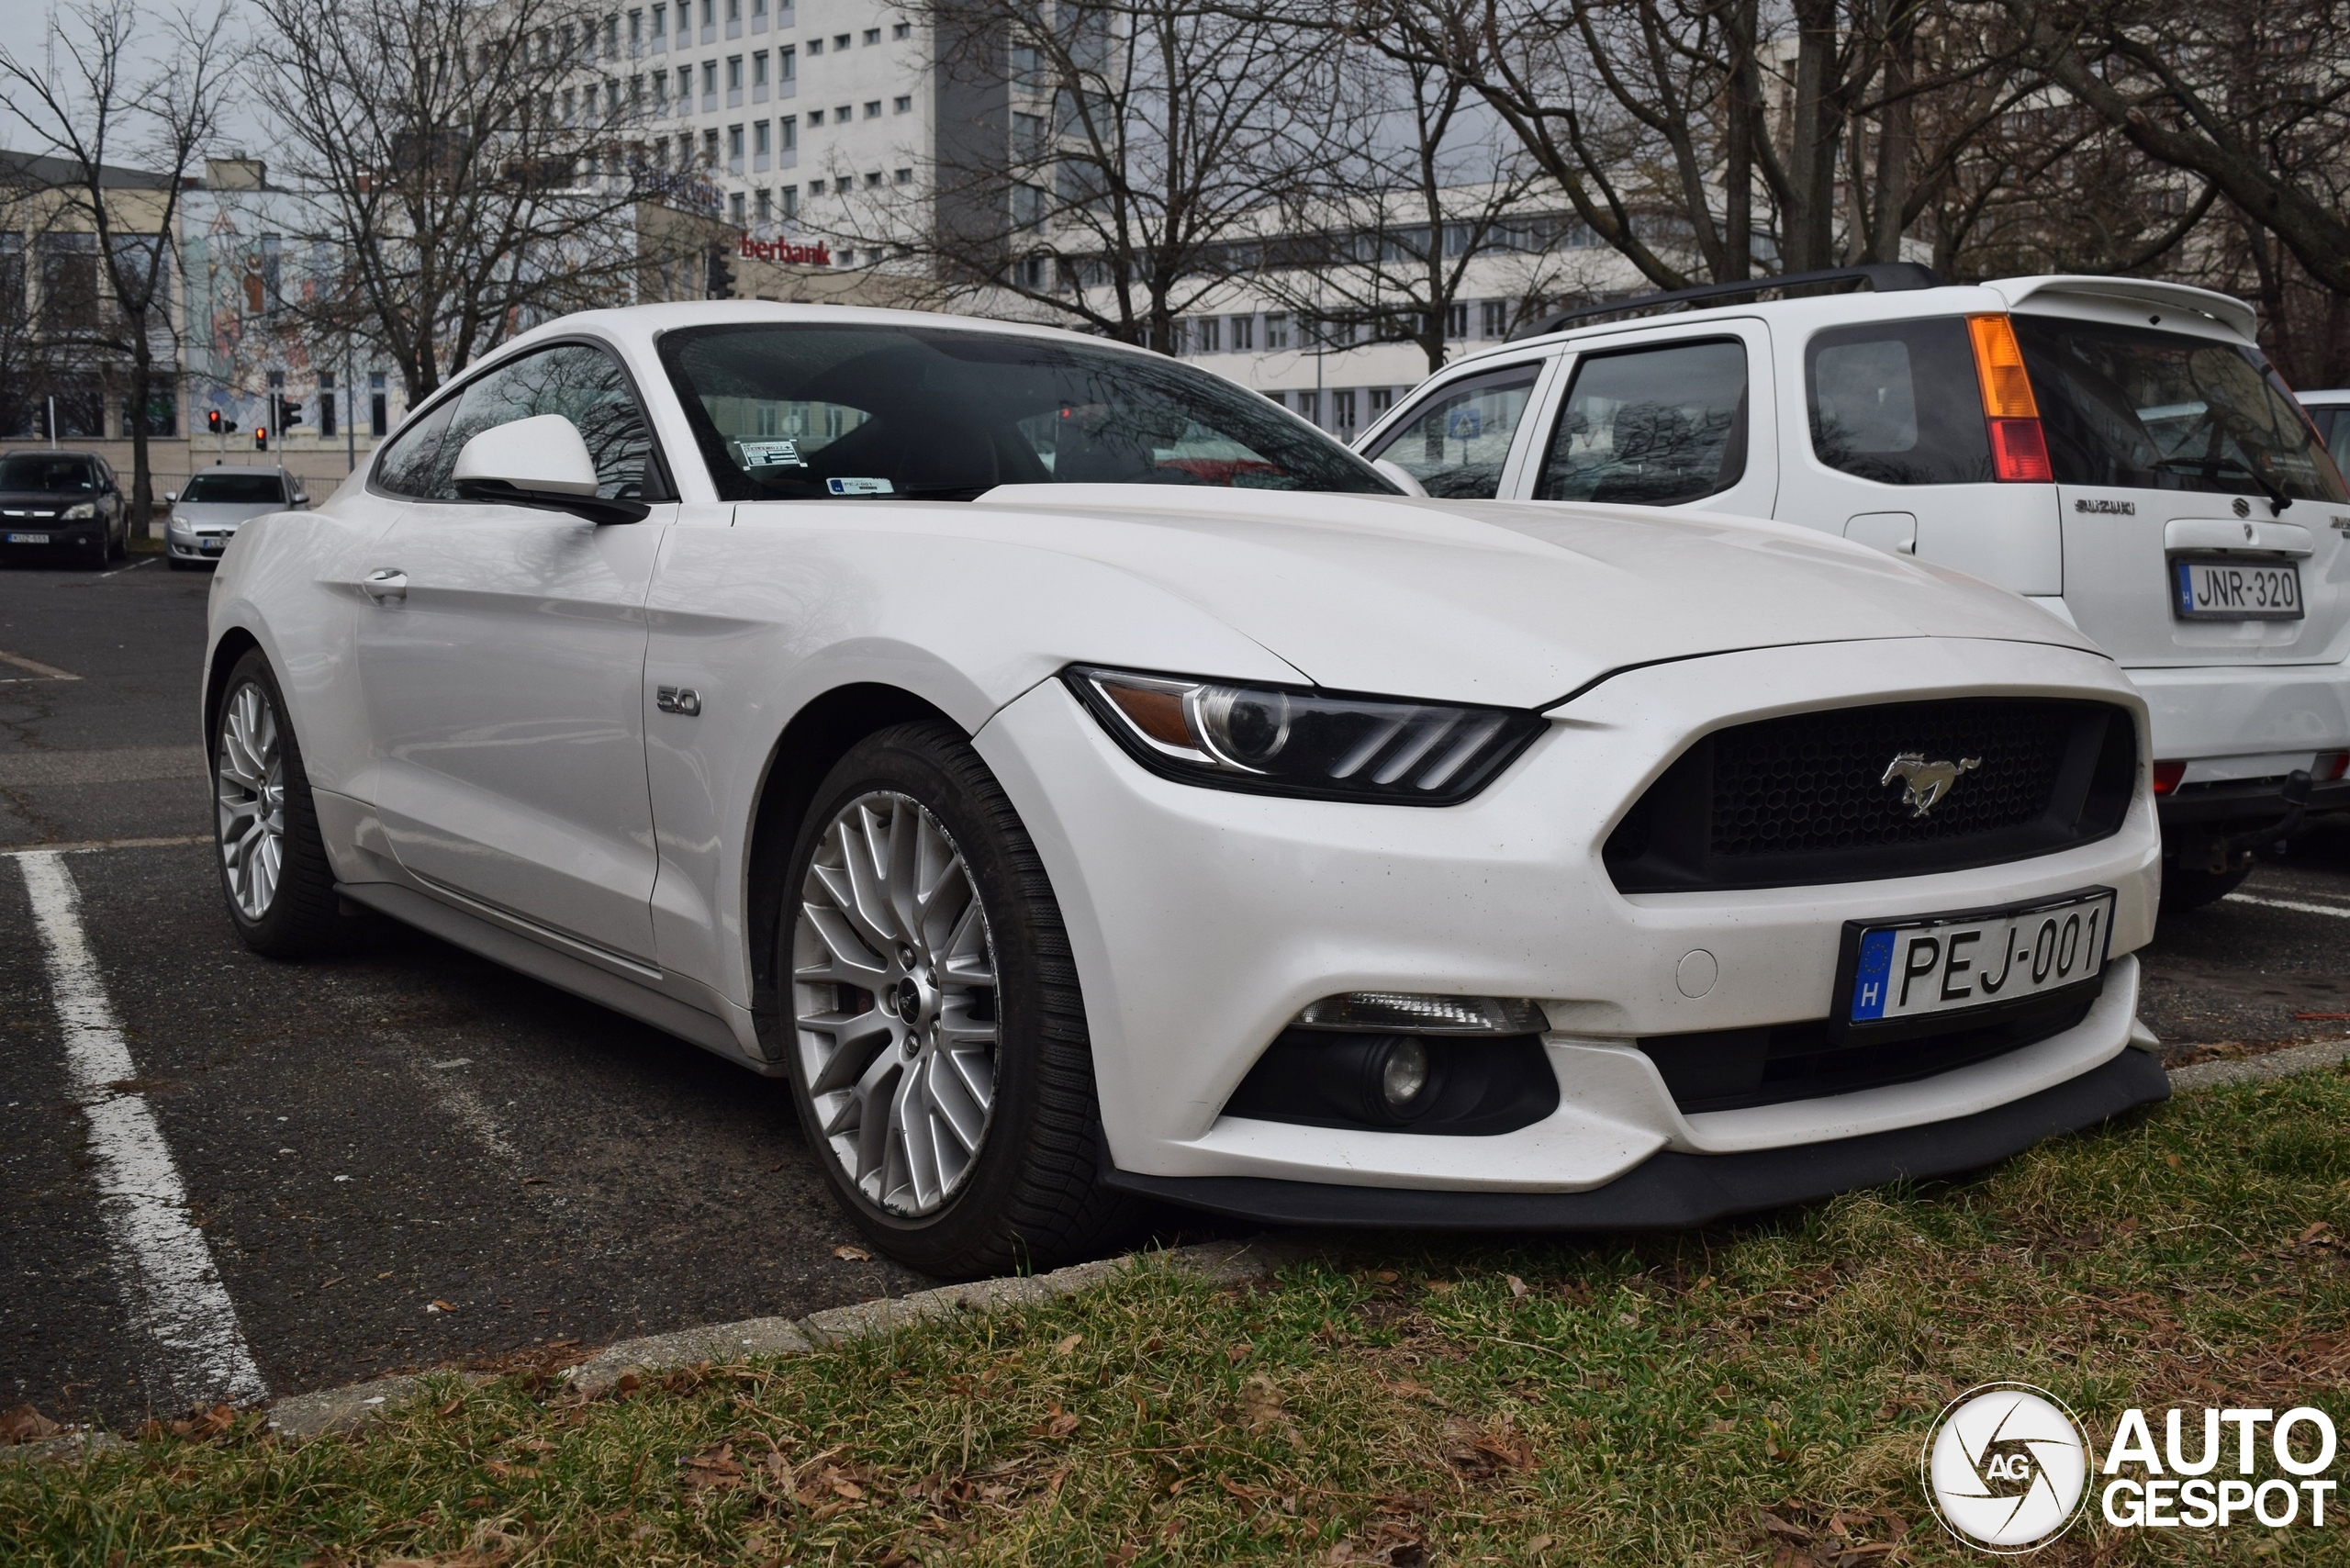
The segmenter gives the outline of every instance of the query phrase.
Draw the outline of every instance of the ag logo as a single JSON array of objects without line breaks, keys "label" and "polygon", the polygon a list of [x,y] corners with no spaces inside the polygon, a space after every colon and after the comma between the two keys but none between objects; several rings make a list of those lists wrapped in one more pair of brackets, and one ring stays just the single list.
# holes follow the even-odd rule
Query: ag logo
[{"label": "ag logo", "polygon": [[2083,1430],[2066,1407],[2044,1391],[2022,1383],[1998,1383],[1972,1389],[1944,1409],[1929,1435],[1921,1457],[1921,1475],[1936,1517],[1958,1539],[1988,1552],[2012,1554],[2032,1551],[2056,1538],[2078,1517],[2085,1495],[2088,1460]]}]

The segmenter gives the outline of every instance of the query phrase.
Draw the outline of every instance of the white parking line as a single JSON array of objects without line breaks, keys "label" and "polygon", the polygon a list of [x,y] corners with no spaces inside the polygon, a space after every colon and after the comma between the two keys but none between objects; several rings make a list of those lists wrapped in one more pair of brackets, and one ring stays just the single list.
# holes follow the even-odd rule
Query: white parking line
[{"label": "white parking line", "polygon": [[142,1094],[117,1087],[136,1077],[136,1069],[85,938],[76,886],[64,861],[54,851],[17,855],[47,961],[54,1003],[63,1033],[72,1090],[87,1120],[103,1218],[112,1245],[116,1271],[141,1340],[141,1367],[153,1404],[167,1412],[223,1400],[243,1403],[264,1399],[268,1393],[203,1234],[190,1222],[186,1194],[167,1143]]},{"label": "white parking line", "polygon": [[2225,901],[2293,912],[2324,915],[2339,918],[2350,919],[2350,908],[2333,907],[2300,902],[2270,899],[2240,893],[2230,893],[2224,896]]},{"label": "white parking line", "polygon": [[0,651],[0,663],[24,670],[35,678],[67,681],[78,681],[82,678],[63,670],[20,655]]},{"label": "white parking line", "polygon": [[156,556],[149,556],[124,566],[100,574],[95,580],[103,580],[148,565],[160,558]]}]

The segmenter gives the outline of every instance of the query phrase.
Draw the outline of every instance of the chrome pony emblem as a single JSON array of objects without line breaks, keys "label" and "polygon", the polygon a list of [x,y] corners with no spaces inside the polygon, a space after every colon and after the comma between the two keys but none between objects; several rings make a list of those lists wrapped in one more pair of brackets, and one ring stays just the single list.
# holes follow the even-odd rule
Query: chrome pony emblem
[{"label": "chrome pony emblem", "polygon": [[1951,791],[1962,774],[1979,767],[1982,758],[1966,758],[1953,763],[1946,760],[1929,762],[1922,752],[1903,752],[1891,760],[1880,781],[1881,785],[1902,779],[1906,790],[1903,803],[1912,808],[1913,817],[1922,818]]}]

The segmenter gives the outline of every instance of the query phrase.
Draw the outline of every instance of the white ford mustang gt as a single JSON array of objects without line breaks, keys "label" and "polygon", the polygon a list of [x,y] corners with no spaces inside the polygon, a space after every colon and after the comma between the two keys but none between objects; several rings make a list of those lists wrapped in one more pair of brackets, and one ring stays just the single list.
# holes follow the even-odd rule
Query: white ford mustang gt
[{"label": "white ford mustang gt", "polygon": [[2044,610],[1963,577],[1794,527],[1602,506],[1427,500],[1253,394],[1158,356],[1054,331],[919,314],[722,303],[586,313],[529,332],[431,398],[323,506],[245,523],[213,585],[204,702],[229,913],[254,949],[291,957],[333,941],[347,903],[390,915],[790,1082],[811,1148],[845,1208],[892,1255],[941,1275],[1049,1263],[1102,1245],[1148,1199],[1279,1222],[1529,1229],[1686,1224],[1894,1179],[1965,1170],[2166,1092],[2133,1006],[2160,875],[2141,702],[2109,660]]}]

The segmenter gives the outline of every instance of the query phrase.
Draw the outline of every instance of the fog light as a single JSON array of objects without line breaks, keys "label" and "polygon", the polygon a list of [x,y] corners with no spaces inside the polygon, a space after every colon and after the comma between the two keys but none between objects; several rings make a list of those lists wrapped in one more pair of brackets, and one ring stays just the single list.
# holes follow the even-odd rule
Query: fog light
[{"label": "fog light", "polygon": [[1416,1037],[1400,1036],[1391,1039],[1378,1055],[1378,1081],[1381,1097],[1389,1114],[1407,1117],[1424,1098],[1430,1081],[1430,1058],[1426,1046]]}]

